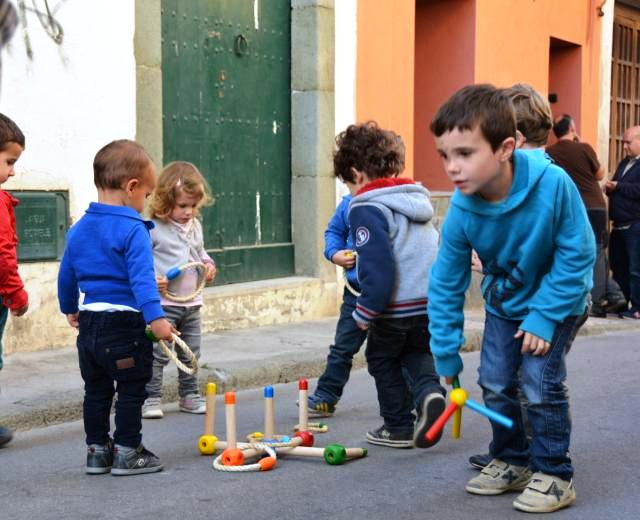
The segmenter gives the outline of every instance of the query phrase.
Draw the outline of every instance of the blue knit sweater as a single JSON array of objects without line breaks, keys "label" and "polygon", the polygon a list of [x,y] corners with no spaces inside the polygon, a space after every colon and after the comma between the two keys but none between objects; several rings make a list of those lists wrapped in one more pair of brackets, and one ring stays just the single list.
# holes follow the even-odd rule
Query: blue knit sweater
[{"label": "blue knit sweater", "polygon": [[65,314],[78,312],[79,290],[84,293],[84,304],[103,303],[128,306],[141,311],[147,323],[164,316],[155,279],[151,243],[149,232],[154,223],[142,219],[136,211],[130,208],[99,203],[91,203],[86,213],[70,230],[67,236],[67,242],[58,277],[58,297],[61,311]]}]

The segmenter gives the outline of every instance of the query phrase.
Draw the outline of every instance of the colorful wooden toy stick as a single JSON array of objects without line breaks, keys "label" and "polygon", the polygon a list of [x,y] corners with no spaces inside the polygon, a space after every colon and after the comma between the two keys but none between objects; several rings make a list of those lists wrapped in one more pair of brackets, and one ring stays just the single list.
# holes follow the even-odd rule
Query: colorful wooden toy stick
[{"label": "colorful wooden toy stick", "polygon": [[470,408],[475,411],[485,416],[492,421],[497,423],[509,429],[513,428],[513,422],[511,419],[504,416],[494,411],[489,409],[470,399],[467,399],[465,404]]},{"label": "colorful wooden toy stick", "polygon": [[231,391],[225,394],[225,409],[226,429],[227,449],[235,449],[237,445],[236,414],[235,409],[235,393]]},{"label": "colorful wooden toy stick", "polygon": [[[450,393],[450,398],[451,402],[440,416],[429,429],[424,437],[430,442],[434,442],[437,437],[450,417],[460,410],[466,405],[471,409],[485,416],[491,420],[508,428],[512,428],[514,424],[512,420],[469,399],[466,391],[459,387],[453,389]],[[454,438],[459,438],[460,434],[460,425],[454,423]]]},{"label": "colorful wooden toy stick", "polygon": [[298,402],[299,408],[299,412],[298,431],[308,431],[308,381],[305,379],[299,379],[299,398]]},{"label": "colorful wooden toy stick", "polygon": [[431,443],[435,442],[436,439],[446,423],[453,414],[458,410],[458,406],[454,403],[450,403],[445,410],[432,425],[426,433],[425,438]]},{"label": "colorful wooden toy stick", "polygon": [[[462,413],[462,409],[459,407],[454,414],[453,422],[452,437],[456,439],[460,438],[461,432]],[[460,388],[459,378],[457,376],[453,379],[452,386],[454,390]]]},{"label": "colorful wooden toy stick", "polygon": [[264,435],[266,439],[273,439],[275,434],[275,426],[274,403],[274,390],[272,386],[266,386],[264,389],[265,417]]},{"label": "colorful wooden toy stick", "polygon": [[206,409],[204,429],[204,435],[201,436],[198,443],[198,448],[202,455],[213,455],[216,450],[216,444],[218,440],[214,434],[215,430],[215,404],[217,388],[215,383],[207,383],[206,402]]},{"label": "colorful wooden toy stick", "polygon": [[244,454],[237,446],[236,416],[235,409],[235,392],[227,392],[225,395],[225,412],[227,443],[227,447],[220,456],[222,465],[227,466],[241,466],[244,462]]}]

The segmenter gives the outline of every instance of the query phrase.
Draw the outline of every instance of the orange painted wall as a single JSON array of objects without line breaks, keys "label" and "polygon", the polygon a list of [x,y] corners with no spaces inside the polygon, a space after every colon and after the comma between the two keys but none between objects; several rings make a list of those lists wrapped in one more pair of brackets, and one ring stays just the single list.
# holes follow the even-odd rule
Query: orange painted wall
[{"label": "orange painted wall", "polygon": [[[357,10],[356,118],[361,121],[371,118],[401,134],[407,147],[407,174],[421,180],[432,189],[452,190],[432,149],[433,143],[424,133],[438,100],[453,92],[463,82],[489,82],[499,86],[508,86],[517,82],[529,83],[546,95],[551,81],[553,89],[563,96],[575,94],[579,99],[571,101],[570,107],[579,107],[575,115],[582,139],[596,145],[600,86],[599,67],[602,18],[596,16],[596,7],[600,0],[358,0]],[[550,78],[550,47],[551,37],[581,46],[579,67],[574,67],[580,83],[579,90],[565,84],[573,78],[557,63]],[[444,37],[430,59],[424,57],[424,46],[433,47],[435,41],[421,33],[423,24]],[[436,24],[425,13],[430,12],[435,15],[444,7],[453,11],[462,10],[460,16],[439,15],[444,22]],[[434,84],[428,94],[424,93],[430,76]],[[448,60],[449,66],[442,75],[438,72]],[[470,34],[473,38],[472,50],[468,51]],[[562,104],[557,107],[564,112]]]},{"label": "orange painted wall", "polygon": [[601,18],[596,16],[596,0],[489,0],[477,2],[476,15],[476,25],[475,82],[492,82],[499,86],[507,86],[516,82],[526,82],[547,95],[549,83],[549,51],[551,37],[582,46],[581,89],[579,103],[580,113],[575,115],[580,123],[581,137],[595,146],[597,139],[597,124],[600,84],[599,70],[600,50]]},{"label": "orange painted wall", "polygon": [[415,71],[415,107],[414,138],[415,144],[414,163],[415,179],[420,181],[431,191],[451,191],[451,184],[445,174],[434,144],[434,140],[429,128],[430,122],[438,108],[455,90],[474,82],[475,15],[475,0],[428,0],[416,2]]},{"label": "orange painted wall", "polygon": [[359,0],[357,7],[357,32],[358,30],[356,69],[356,117],[359,122],[374,119],[383,127],[392,129],[403,138],[406,148],[406,164],[405,175],[413,178],[413,159],[414,139],[413,132],[414,110],[414,32],[415,0]]}]

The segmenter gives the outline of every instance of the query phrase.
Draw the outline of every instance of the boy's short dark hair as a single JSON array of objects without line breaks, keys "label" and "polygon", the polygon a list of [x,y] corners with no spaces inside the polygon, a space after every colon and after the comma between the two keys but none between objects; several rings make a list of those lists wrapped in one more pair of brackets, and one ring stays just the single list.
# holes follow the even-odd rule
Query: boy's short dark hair
[{"label": "boy's short dark hair", "polygon": [[529,144],[538,147],[544,146],[547,142],[549,134],[553,126],[553,118],[551,109],[548,100],[528,84],[518,83],[504,90],[513,103],[516,115],[517,128]]},{"label": "boy's short dark hair", "polygon": [[346,182],[353,182],[354,178],[352,168],[366,173],[370,179],[396,176],[404,170],[405,162],[405,148],[402,139],[393,131],[381,129],[375,121],[369,121],[362,124],[351,125],[336,137],[336,148],[333,159],[335,176]]},{"label": "boy's short dark hair", "polygon": [[142,146],[134,141],[124,139],[112,141],[99,150],[94,159],[93,165],[95,186],[100,189],[119,189],[129,180],[142,178],[145,172],[153,163],[150,157]]},{"label": "boy's short dark hair", "polygon": [[5,115],[0,113],[0,151],[4,151],[9,143],[16,143],[24,149],[25,147],[25,136],[15,122]]},{"label": "boy's short dark hair", "polygon": [[516,136],[516,119],[514,107],[506,93],[490,84],[479,84],[464,87],[457,91],[439,108],[430,125],[431,132],[437,137],[456,129],[461,130],[472,130],[478,125],[483,136],[490,144],[494,153],[505,139]]},{"label": "boy's short dark hair", "polygon": [[571,128],[572,118],[569,114],[564,114],[556,120],[553,126],[553,131],[555,136],[559,139],[564,136],[568,134]]}]

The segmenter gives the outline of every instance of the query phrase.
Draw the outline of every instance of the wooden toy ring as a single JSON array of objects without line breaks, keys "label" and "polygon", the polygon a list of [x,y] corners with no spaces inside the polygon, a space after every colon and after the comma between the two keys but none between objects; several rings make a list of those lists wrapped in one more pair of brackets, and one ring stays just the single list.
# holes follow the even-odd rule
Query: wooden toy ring
[{"label": "wooden toy ring", "polygon": [[158,343],[166,355],[175,362],[177,368],[188,375],[192,375],[197,372],[199,367],[197,358],[188,346],[181,338],[174,334],[173,337],[173,344],[180,348],[188,358],[190,366],[186,365],[179,360],[177,354],[163,340],[157,339]]},{"label": "wooden toy ring", "polygon": [[184,303],[192,300],[202,292],[206,284],[206,265],[201,262],[190,262],[178,267],[171,268],[165,275],[169,281],[173,280],[183,274],[187,269],[194,268],[198,269],[201,272],[200,281],[194,292],[188,295],[182,296],[178,296],[168,291],[162,294],[168,300],[178,303]]},{"label": "wooden toy ring", "polygon": [[[227,465],[223,464],[223,457],[227,450],[218,456],[213,461],[213,468],[219,471],[228,472],[244,472],[267,471],[272,469],[276,466],[277,456],[276,451],[270,446],[260,444],[252,449],[258,449],[267,453],[268,457],[262,458],[258,462],[250,464]],[[242,450],[236,450],[238,451],[242,454]]]}]

